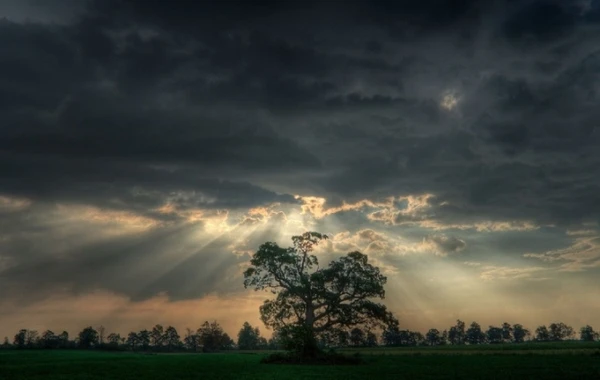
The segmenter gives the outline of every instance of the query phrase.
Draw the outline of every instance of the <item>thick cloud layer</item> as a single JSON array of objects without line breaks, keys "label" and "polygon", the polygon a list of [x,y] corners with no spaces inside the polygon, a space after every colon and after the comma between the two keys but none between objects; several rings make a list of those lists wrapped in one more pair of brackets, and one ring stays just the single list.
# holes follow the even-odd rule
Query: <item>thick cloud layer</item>
[{"label": "thick cloud layer", "polygon": [[600,60],[600,3],[594,0],[309,2],[182,2],[109,0],[65,2],[6,1],[0,21],[0,236],[0,282],[8,298],[31,293],[31,301],[58,290],[80,294],[100,289],[138,300],[164,294],[179,300],[240,291],[239,268],[259,243],[313,228],[336,236],[327,252],[356,248],[369,252],[385,270],[401,276],[402,269],[440,262],[451,263],[485,281],[497,279],[554,278],[557,271],[578,272],[583,283],[600,267],[599,225],[600,217]]}]

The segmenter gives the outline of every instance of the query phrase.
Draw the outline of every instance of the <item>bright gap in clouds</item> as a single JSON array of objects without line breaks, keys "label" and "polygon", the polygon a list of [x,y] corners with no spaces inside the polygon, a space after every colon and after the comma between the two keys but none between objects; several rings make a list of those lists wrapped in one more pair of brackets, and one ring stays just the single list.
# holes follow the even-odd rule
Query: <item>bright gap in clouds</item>
[{"label": "bright gap in clouds", "polygon": [[442,108],[451,111],[456,108],[460,100],[460,95],[455,92],[451,91],[444,94],[440,104]]}]

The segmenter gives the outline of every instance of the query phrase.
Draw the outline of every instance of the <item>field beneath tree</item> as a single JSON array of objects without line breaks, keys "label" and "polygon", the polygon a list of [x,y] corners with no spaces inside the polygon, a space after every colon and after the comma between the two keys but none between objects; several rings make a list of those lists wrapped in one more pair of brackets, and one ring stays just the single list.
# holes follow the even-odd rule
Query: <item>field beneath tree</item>
[{"label": "field beneath tree", "polygon": [[136,378],[151,379],[329,379],[509,379],[600,379],[600,343],[565,342],[561,343],[486,346],[346,349],[341,351],[350,354],[361,353],[366,363],[355,366],[308,366],[261,364],[260,359],[266,354],[261,352],[232,352],[212,354],[150,354],[123,352],[20,350],[0,351],[0,379],[132,379]]}]

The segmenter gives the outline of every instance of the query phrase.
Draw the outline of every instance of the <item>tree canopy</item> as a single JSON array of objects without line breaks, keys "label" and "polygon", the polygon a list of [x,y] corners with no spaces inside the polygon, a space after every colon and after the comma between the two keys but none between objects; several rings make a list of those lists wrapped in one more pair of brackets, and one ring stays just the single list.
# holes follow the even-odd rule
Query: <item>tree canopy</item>
[{"label": "tree canopy", "polygon": [[367,255],[354,251],[330,263],[327,267],[321,268],[316,256],[311,253],[319,242],[328,238],[323,233],[307,232],[299,236],[292,237],[293,246],[284,249],[273,242],[267,242],[261,245],[250,261],[250,266],[244,273],[244,286],[259,290],[269,290],[275,295],[274,299],[266,300],[260,308],[261,318],[266,326],[288,333],[297,342],[296,347],[305,357],[317,354],[316,335],[327,332],[359,326],[371,327],[384,326],[395,323],[395,319],[385,306],[372,300],[374,298],[383,299],[385,295],[384,286],[387,279],[381,274],[379,269],[369,263]]}]

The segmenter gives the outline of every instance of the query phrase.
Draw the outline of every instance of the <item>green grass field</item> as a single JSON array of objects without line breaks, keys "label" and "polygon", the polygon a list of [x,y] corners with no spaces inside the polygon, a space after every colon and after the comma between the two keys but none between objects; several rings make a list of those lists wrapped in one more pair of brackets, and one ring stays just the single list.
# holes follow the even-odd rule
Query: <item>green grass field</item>
[{"label": "green grass field", "polygon": [[361,352],[367,363],[356,366],[308,366],[263,364],[259,362],[264,353],[174,354],[117,353],[86,351],[0,351],[0,379],[222,379],[388,379],[600,379],[600,344],[573,343],[555,344],[533,344],[496,346],[421,348],[385,348],[344,350],[349,353]]}]

